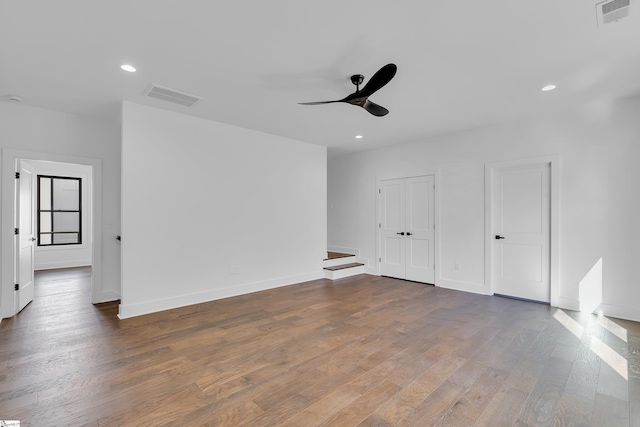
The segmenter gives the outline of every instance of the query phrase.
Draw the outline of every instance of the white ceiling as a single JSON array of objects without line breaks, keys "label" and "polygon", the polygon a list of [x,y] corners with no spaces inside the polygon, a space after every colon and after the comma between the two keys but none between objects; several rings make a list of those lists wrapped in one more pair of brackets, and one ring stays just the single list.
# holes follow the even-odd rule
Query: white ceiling
[{"label": "white ceiling", "polygon": [[[331,0],[315,1],[291,0],[199,1],[117,0],[103,1],[73,0],[5,1],[0,2],[0,98],[12,93],[22,96],[24,104],[109,119],[118,118],[120,101],[127,100],[326,146],[332,155],[422,139],[427,137],[640,92],[640,11],[634,3],[629,17],[599,28],[596,23],[595,0],[487,0],[429,1]],[[390,110],[389,116],[375,117],[360,108],[345,104],[301,106],[298,102],[340,99],[355,90],[348,76],[360,73],[367,78],[389,61],[398,65],[398,75],[370,99]],[[141,96],[149,82],[202,96],[203,100],[189,108]],[[126,73],[119,68],[124,62],[136,66],[138,73]],[[555,91],[543,93],[539,89],[550,82],[559,86]],[[354,140],[356,133],[365,135],[362,140]]]}]

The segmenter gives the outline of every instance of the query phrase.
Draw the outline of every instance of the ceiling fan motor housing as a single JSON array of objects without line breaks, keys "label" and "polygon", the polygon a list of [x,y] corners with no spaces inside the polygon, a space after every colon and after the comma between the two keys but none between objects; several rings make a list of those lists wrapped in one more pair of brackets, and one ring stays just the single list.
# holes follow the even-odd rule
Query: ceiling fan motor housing
[{"label": "ceiling fan motor housing", "polygon": [[369,80],[361,91],[360,85],[364,80],[364,76],[360,74],[352,75],[350,78],[353,84],[356,85],[356,91],[342,99],[326,101],[299,103],[303,105],[314,105],[335,103],[342,102],[361,107],[373,115],[378,117],[383,116],[389,113],[387,109],[373,102],[368,100],[371,95],[386,85],[394,76],[398,68],[394,63],[389,63],[376,72]]}]

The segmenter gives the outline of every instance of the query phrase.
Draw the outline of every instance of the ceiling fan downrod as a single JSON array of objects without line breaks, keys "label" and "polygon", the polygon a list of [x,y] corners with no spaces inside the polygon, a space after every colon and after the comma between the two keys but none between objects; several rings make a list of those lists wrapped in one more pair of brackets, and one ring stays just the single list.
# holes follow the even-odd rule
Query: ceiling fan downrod
[{"label": "ceiling fan downrod", "polygon": [[355,91],[359,92],[360,91],[359,86],[364,80],[364,76],[360,74],[356,74],[351,76],[351,81],[355,86],[356,84],[357,90]]}]

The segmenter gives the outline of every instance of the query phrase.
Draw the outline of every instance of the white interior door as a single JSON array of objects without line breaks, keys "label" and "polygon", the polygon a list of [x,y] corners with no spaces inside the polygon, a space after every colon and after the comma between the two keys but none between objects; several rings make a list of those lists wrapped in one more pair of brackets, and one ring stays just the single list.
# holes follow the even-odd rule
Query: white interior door
[{"label": "white interior door", "polygon": [[407,231],[406,244],[406,279],[421,282],[434,284],[435,276],[435,266],[434,243],[435,225],[434,216],[435,212],[434,205],[434,175],[406,179],[406,227]]},{"label": "white interior door", "polygon": [[27,163],[21,160],[19,170],[20,175],[18,180],[17,203],[17,226],[19,233],[17,239],[16,282],[19,286],[17,293],[17,311],[22,310],[27,304],[33,300],[34,294],[34,249],[36,238],[35,239],[34,190],[34,169]]},{"label": "white interior door", "polygon": [[405,279],[406,251],[405,238],[406,234],[405,225],[405,211],[406,207],[405,194],[405,179],[383,180],[380,189],[381,221],[379,225],[380,229],[380,269],[382,275]]},{"label": "white interior door", "polygon": [[492,272],[494,293],[543,302],[550,302],[550,164],[507,167],[494,170],[492,185]]},{"label": "white interior door", "polygon": [[380,271],[382,275],[426,283],[434,283],[435,275],[435,245],[434,236],[435,232],[434,181],[434,176],[421,176],[423,177],[406,178],[381,181],[380,190]]}]

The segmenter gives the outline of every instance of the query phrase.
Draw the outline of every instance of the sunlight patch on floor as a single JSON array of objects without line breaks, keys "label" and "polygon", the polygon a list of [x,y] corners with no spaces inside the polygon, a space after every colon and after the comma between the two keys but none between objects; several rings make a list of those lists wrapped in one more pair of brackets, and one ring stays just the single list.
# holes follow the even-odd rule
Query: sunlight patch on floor
[{"label": "sunlight patch on floor", "polygon": [[608,345],[596,337],[594,336],[591,340],[590,349],[596,354],[623,378],[628,381],[628,371],[627,360],[625,359]]},{"label": "sunlight patch on floor", "polygon": [[585,330],[586,329],[575,320],[569,316],[562,310],[556,310],[553,316],[554,318],[570,332],[579,339],[582,339],[582,336]]},{"label": "sunlight patch on floor", "polygon": [[623,327],[612,321],[602,315],[598,315],[598,324],[617,337],[626,343],[627,342],[627,330]]}]

